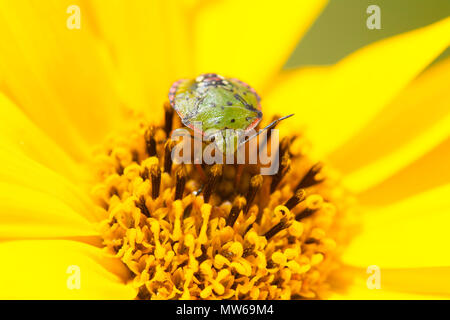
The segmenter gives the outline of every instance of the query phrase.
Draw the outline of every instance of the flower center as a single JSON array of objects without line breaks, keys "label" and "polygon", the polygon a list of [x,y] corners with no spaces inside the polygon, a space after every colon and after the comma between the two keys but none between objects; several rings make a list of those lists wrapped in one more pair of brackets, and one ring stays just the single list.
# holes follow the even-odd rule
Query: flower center
[{"label": "flower center", "polygon": [[333,173],[308,157],[304,139],[301,135],[291,134],[283,137],[279,145],[279,170],[272,176],[259,175],[259,164],[251,165],[224,164],[206,165],[177,164],[172,161],[171,152],[176,144],[167,137],[173,128],[181,124],[173,117],[173,111],[166,104],[164,121],[159,125],[149,125],[142,122],[129,132],[112,137],[96,153],[99,181],[92,191],[107,218],[100,224],[106,250],[122,260],[131,272],[131,283],[137,290],[137,299],[279,299],[322,298],[327,295],[328,276],[338,265],[338,253],[345,242],[349,199],[337,183]]}]

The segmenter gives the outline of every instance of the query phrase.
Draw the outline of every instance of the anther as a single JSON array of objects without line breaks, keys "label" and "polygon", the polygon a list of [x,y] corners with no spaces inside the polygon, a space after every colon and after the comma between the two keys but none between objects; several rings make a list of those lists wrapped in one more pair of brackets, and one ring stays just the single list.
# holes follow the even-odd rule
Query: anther
[{"label": "anther", "polygon": [[291,143],[291,137],[286,136],[284,137],[283,137],[280,143],[280,148],[279,146],[280,154],[282,157],[289,149],[289,147]]},{"label": "anther", "polygon": [[297,186],[296,189],[305,188],[307,188],[316,184],[320,183],[325,179],[316,180],[316,176],[321,170],[323,166],[323,164],[319,162],[318,162],[310,168],[310,169],[302,179]]},{"label": "anther", "polygon": [[155,133],[155,129],[154,127],[150,127],[145,133],[145,139],[146,147],[146,151],[149,157],[157,156],[156,145],[156,141],[154,138]]},{"label": "anther", "polygon": [[140,175],[143,180],[145,180],[149,178],[149,171],[147,167],[146,166]]},{"label": "anther", "polygon": [[176,183],[175,196],[175,200],[177,200],[182,199],[185,187],[186,179],[186,177],[184,171],[182,167],[180,167],[176,174]]},{"label": "anther", "polygon": [[257,193],[261,187],[263,183],[263,177],[260,175],[255,175],[257,176],[252,177],[250,181],[250,185],[246,198],[247,202],[244,210],[244,214],[247,214],[254,200]]},{"label": "anther", "polygon": [[279,232],[289,227],[290,224],[286,218],[283,218],[281,221],[264,234],[264,237],[268,240],[269,240],[275,235]]},{"label": "anther", "polygon": [[320,240],[313,238],[309,238],[307,239],[306,239],[304,243],[307,244],[312,244],[319,243],[320,241]]},{"label": "anther", "polygon": [[116,160],[118,161],[118,164],[116,168],[116,171],[118,175],[123,175],[124,171],[124,168],[120,162],[120,160]]},{"label": "anther", "polygon": [[172,130],[173,117],[174,113],[174,109],[173,109],[168,101],[167,100],[164,104],[165,116],[165,122],[164,131],[166,132],[166,136],[169,137],[170,133]]},{"label": "anther", "polygon": [[286,153],[282,156],[280,165],[278,171],[272,178],[271,184],[270,191],[272,194],[274,192],[281,181],[283,177],[283,175],[289,170],[290,164],[290,160],[289,155],[290,154]]},{"label": "anther", "polygon": [[193,205],[191,202],[184,210],[183,215],[183,219],[185,219],[189,217],[191,213],[193,206]]},{"label": "anther", "polygon": [[296,215],[295,218],[298,222],[300,220],[308,217],[315,213],[318,209],[305,208],[305,209]]},{"label": "anther", "polygon": [[253,251],[255,247],[256,246],[252,245],[248,247],[247,247],[244,249],[242,257],[245,258],[251,255],[252,253],[253,255]]},{"label": "anther", "polygon": [[164,172],[171,174],[172,162],[172,150],[175,145],[175,143],[173,140],[169,139],[168,139],[165,145],[164,160]]},{"label": "anther", "polygon": [[298,189],[292,197],[288,200],[286,202],[284,205],[286,207],[290,210],[291,210],[301,202],[305,200],[306,196],[306,193],[304,189]]},{"label": "anther", "polygon": [[118,189],[114,186],[113,186],[110,188],[109,195],[111,197],[114,195],[118,196],[116,197],[121,197],[119,196],[119,192]]},{"label": "anther", "polygon": [[150,300],[151,296],[151,295],[146,286],[144,285],[142,285],[139,289],[138,291],[137,298],[141,300]]},{"label": "anther", "polygon": [[132,157],[132,161],[137,162],[135,163],[139,163],[139,154],[137,150],[133,150],[131,151]]},{"label": "anther", "polygon": [[252,230],[253,224],[252,222],[246,229],[244,232],[243,236],[245,236],[246,235],[248,231],[250,231],[251,228]]},{"label": "anther", "polygon": [[208,175],[207,183],[205,185],[203,195],[204,193],[204,203],[208,203],[213,190],[222,174],[222,165],[218,164],[214,164],[216,165],[213,165]]},{"label": "anther", "polygon": [[138,202],[136,199],[135,203],[136,207],[140,209],[140,210],[146,217],[150,217],[150,213],[146,205],[145,201],[145,197],[141,196]]},{"label": "anther", "polygon": [[150,172],[152,187],[152,198],[155,199],[159,196],[160,191],[161,177],[161,171],[158,165],[155,164],[150,167]]},{"label": "anther", "polygon": [[233,227],[241,211],[244,207],[246,204],[246,199],[243,197],[239,196],[234,200],[233,205],[229,214],[226,221],[226,225],[229,226]]}]

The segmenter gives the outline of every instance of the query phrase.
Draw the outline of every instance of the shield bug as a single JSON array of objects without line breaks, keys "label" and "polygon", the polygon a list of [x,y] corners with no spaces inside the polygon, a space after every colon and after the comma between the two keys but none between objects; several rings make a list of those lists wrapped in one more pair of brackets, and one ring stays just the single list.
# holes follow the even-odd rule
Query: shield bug
[{"label": "shield bug", "polygon": [[[260,98],[256,91],[247,84],[235,78],[226,78],[214,73],[200,74],[196,79],[184,79],[176,81],[171,87],[169,93],[170,105],[175,109],[184,125],[199,133],[208,140],[214,136],[214,142],[221,151],[236,150],[236,146],[245,143],[259,134],[248,137],[249,132],[257,126],[261,119],[263,114],[261,110]],[[269,129],[278,122],[292,115],[290,115],[274,121],[264,129]],[[225,131],[233,136],[225,138]]]}]

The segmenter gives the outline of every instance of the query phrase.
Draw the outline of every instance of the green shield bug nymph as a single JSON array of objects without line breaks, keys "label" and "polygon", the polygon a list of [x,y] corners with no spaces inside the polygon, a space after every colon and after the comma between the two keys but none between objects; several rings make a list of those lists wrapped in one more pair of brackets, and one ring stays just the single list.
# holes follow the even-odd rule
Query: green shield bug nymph
[{"label": "green shield bug nymph", "polygon": [[[225,78],[217,74],[211,73],[203,74],[194,79],[184,79],[176,81],[171,87],[169,93],[169,98],[170,104],[176,111],[180,117],[183,124],[205,137],[205,132],[219,132],[221,137],[225,137],[225,131],[229,129],[233,129],[234,137],[224,143],[222,139],[215,139],[216,146],[223,152],[226,150],[236,150],[236,146],[246,142],[257,135],[256,134],[245,140],[240,137],[248,133],[257,126],[262,117],[260,98],[254,89],[245,83],[235,78]],[[274,121],[264,129],[267,129],[286,117]],[[232,140],[233,146],[228,145]]]}]

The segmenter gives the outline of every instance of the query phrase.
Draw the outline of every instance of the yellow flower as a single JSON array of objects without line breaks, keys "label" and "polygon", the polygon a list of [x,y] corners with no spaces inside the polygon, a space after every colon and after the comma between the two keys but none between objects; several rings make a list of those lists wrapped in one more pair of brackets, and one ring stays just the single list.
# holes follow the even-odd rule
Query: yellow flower
[{"label": "yellow flower", "polygon": [[[450,262],[446,251],[450,185],[449,90],[450,60],[426,68],[450,43],[450,19],[369,45],[332,66],[281,70],[297,42],[325,6],[325,1],[290,1],[280,7],[269,1],[176,1],[108,2],[102,0],[43,2],[4,1],[0,3],[0,193],[0,250],[3,259],[0,268],[0,298],[108,299],[217,297],[282,298],[436,298],[449,296]],[[213,194],[210,205],[185,192],[185,197],[173,201],[184,172],[176,171],[170,178],[161,170],[164,145],[158,144],[158,156],[149,157],[132,166],[133,158],[127,158],[135,143],[149,138],[159,142],[158,133],[146,135],[133,119],[142,113],[154,126],[162,123],[167,92],[172,81],[204,72],[215,72],[236,77],[253,85],[263,98],[263,110],[266,121],[276,114],[297,114],[279,128],[293,136],[304,131],[312,150],[303,141],[293,151],[304,153],[309,167],[292,158],[290,177],[271,197],[279,197],[267,205],[261,224],[253,227],[243,239],[226,238],[249,226],[257,218],[249,207],[249,214],[230,218],[227,213],[241,211],[249,196],[216,207]],[[362,229],[357,235],[345,228],[353,222],[340,207],[346,200],[332,171],[323,184],[312,186],[312,200],[303,199],[291,189],[318,158],[322,159],[342,173],[342,184],[356,195],[361,206]],[[317,196],[330,190],[329,209],[339,213],[329,220],[321,205],[319,214],[295,220],[300,210],[324,203]],[[105,185],[131,189],[122,203],[115,194],[126,190],[110,190],[105,204],[118,210],[98,207],[90,195],[100,198]],[[78,5],[81,10],[81,29],[66,28],[68,5]],[[368,289],[366,269],[370,266],[380,267],[381,289]],[[185,274],[173,274],[181,280],[171,284],[164,268],[176,261],[187,266]],[[338,255],[326,253],[349,237],[353,239],[337,264]],[[221,238],[231,240],[219,242],[224,252],[203,252],[202,243],[215,247]],[[146,231],[135,223],[149,210]],[[108,148],[124,167],[110,166]],[[152,255],[144,252],[145,240],[151,236]],[[275,246],[268,257],[262,248],[269,242]],[[186,179],[186,190],[193,190],[196,179]],[[289,200],[297,195],[298,206],[290,208]],[[184,217],[186,207],[192,202],[191,216]],[[309,242],[314,249],[294,247]],[[93,168],[100,158],[100,176]],[[326,227],[328,221],[344,227]],[[184,248],[173,250],[182,239]],[[216,234],[209,233],[214,222]],[[110,254],[117,244],[116,257]],[[146,194],[142,203],[138,192]]]},{"label": "yellow flower", "polygon": [[174,124],[179,126],[181,121],[173,121],[174,111],[167,102],[164,125],[141,123],[129,132],[111,136],[105,144],[97,150],[93,161],[97,164],[98,182],[92,192],[100,206],[99,211],[105,218],[101,223],[100,232],[107,252],[121,260],[131,272],[132,286],[138,290],[137,299],[262,299],[321,298],[330,295],[327,280],[330,273],[339,267],[337,257],[352,232],[352,200],[337,182],[332,172],[320,163],[313,163],[306,151],[303,138],[293,133],[282,138],[279,148],[280,168],[272,177],[259,175],[260,165],[213,164],[200,170],[195,165],[174,163],[171,158],[175,143],[168,137]]}]

